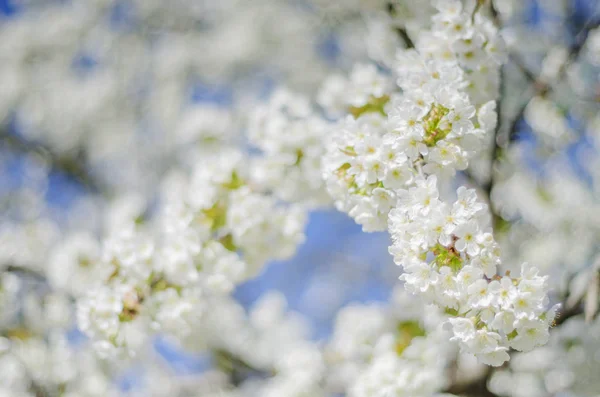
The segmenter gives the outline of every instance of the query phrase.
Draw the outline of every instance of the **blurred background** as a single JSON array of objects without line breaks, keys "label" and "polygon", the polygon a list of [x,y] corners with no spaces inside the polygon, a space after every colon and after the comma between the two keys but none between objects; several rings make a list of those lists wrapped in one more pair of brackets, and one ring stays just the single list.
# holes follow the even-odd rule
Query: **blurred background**
[{"label": "blurred background", "polygon": [[[37,292],[46,288],[39,278],[55,245],[73,230],[100,231],[107,202],[123,196],[135,199],[152,197],[169,171],[193,162],[198,139],[209,130],[246,145],[244,132],[249,110],[268,99],[275,88],[282,85],[314,98],[325,77],[334,72],[348,73],[354,63],[380,59],[390,49],[381,48],[382,38],[402,27],[410,37],[427,25],[434,10],[420,0],[171,0],[0,0],[0,270],[16,274]],[[508,261],[530,261],[551,276],[556,302],[585,293],[591,270],[596,268],[600,226],[598,214],[600,126],[598,115],[600,56],[600,2],[593,0],[501,0],[493,2],[511,55],[503,71],[498,140],[459,180],[490,194],[500,240]],[[310,320],[313,340],[321,341],[330,336],[337,311],[350,302],[388,301],[400,271],[387,252],[390,237],[385,233],[365,233],[347,216],[332,209],[311,211],[304,243],[292,260],[270,263],[258,277],[236,288],[234,298],[248,309],[270,290],[285,295],[289,309],[300,313]],[[207,369],[207,358],[187,353],[159,337],[154,345],[167,372],[190,374]],[[135,366],[123,371],[116,381],[124,393],[136,389],[139,376]],[[17,302],[0,302],[0,312],[23,313],[28,303],[25,295]],[[503,394],[528,396],[551,395],[532,386]],[[593,384],[561,395],[600,395],[600,389]],[[74,343],[82,338],[75,329],[69,336]],[[396,11],[390,19],[390,3]],[[397,46],[406,45],[398,36]]]}]

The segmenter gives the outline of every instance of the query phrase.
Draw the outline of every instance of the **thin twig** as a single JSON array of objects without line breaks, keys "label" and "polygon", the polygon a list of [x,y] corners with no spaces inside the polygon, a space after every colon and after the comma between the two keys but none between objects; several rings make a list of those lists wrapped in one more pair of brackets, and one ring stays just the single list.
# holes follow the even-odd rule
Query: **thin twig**
[{"label": "thin twig", "polygon": [[0,273],[5,272],[13,273],[19,275],[28,277],[37,281],[43,282],[46,280],[46,276],[43,273],[30,268],[16,265],[9,265],[5,267],[0,267]]},{"label": "thin twig", "polygon": [[407,49],[408,48],[415,48],[414,42],[412,40],[408,34],[405,28],[396,28],[396,31],[399,36],[403,41]]},{"label": "thin twig", "polygon": [[[408,34],[405,28],[406,27],[397,27],[395,30],[398,35],[405,45],[405,48],[415,48],[414,42],[412,40]],[[391,1],[387,5],[387,11],[389,15],[393,18],[396,12],[394,5]]]}]

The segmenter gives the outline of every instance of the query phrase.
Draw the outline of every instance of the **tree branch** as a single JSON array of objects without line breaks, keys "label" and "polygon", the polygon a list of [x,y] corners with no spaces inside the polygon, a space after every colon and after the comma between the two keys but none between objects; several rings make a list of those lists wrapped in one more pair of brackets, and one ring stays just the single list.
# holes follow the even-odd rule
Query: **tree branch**
[{"label": "tree branch", "polygon": [[444,392],[448,393],[468,397],[499,397],[498,395],[488,390],[487,384],[494,370],[490,367],[487,367],[484,376],[480,377],[472,382],[464,384],[453,384]]},{"label": "tree branch", "polygon": [[84,155],[81,151],[72,156],[67,156],[56,153],[41,144],[27,140],[15,134],[11,134],[4,131],[0,133],[0,149],[4,149],[23,154],[37,154],[48,160],[50,165],[54,171],[68,175],[80,183],[92,193],[101,193],[106,191],[105,187],[91,175],[84,165],[85,163]]},{"label": "tree branch", "polygon": [[563,324],[569,319],[578,315],[583,314],[583,309],[581,304],[577,304],[572,307],[567,308],[557,313],[557,316],[554,322],[553,327],[557,327]]},{"label": "tree branch", "polygon": [[[404,43],[406,48],[415,48],[414,42],[412,40],[404,27],[397,27],[395,30],[398,35],[400,38]],[[393,17],[396,12],[394,5],[391,1],[387,5],[387,11],[390,16]]]},{"label": "tree branch", "polygon": [[15,265],[9,265],[5,267],[0,267],[0,273],[5,272],[13,273],[19,275],[28,277],[37,281],[42,282],[46,281],[46,276],[41,272],[36,271],[36,270],[21,266]]},{"label": "tree branch", "polygon": [[396,31],[399,36],[403,41],[407,49],[408,48],[415,48],[414,42],[412,40],[409,36],[405,28],[396,28]]}]

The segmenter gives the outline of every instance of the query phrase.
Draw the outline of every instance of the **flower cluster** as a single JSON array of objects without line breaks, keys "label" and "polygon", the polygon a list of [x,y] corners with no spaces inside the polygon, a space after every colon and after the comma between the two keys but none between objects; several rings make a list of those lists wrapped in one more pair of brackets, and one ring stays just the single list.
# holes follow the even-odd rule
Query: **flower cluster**
[{"label": "flower cluster", "polygon": [[486,205],[478,202],[475,192],[462,187],[457,191],[458,200],[451,206],[440,200],[435,175],[425,179],[417,179],[415,187],[398,192],[399,206],[390,212],[390,231],[393,241],[390,251],[396,261],[406,272],[401,276],[407,288],[441,307],[454,316],[450,321],[454,334],[453,339],[458,340],[464,350],[477,356],[479,360],[487,364],[497,366],[509,359],[508,347],[523,351],[529,350],[548,341],[548,329],[554,319],[556,308],[547,313],[547,277],[539,276],[537,269],[523,264],[520,277],[513,278],[508,274],[503,277],[497,276],[497,268],[500,263],[499,248],[492,235]]},{"label": "flower cluster", "polygon": [[442,390],[446,384],[447,379],[444,373],[453,351],[447,332],[442,327],[444,316],[434,307],[427,307],[423,301],[397,288],[390,306],[368,305],[355,305],[344,308],[338,315],[332,339],[326,351],[332,371],[331,378],[332,387],[346,392],[352,397],[383,396],[429,396]]},{"label": "flower cluster", "polygon": [[206,104],[197,104],[187,108],[183,113],[180,121],[174,130],[174,140],[176,144],[183,145],[189,145],[206,150],[214,150],[215,146],[226,144],[234,140],[235,122],[232,112],[228,109],[214,105]]},{"label": "flower cluster", "polygon": [[262,375],[256,379],[250,378],[239,387],[243,391],[240,395],[276,397],[282,396],[299,397],[308,395],[318,397],[327,395],[323,386],[326,370],[322,353],[317,344],[309,340],[310,328],[305,318],[298,314],[287,310],[285,298],[278,292],[269,292],[260,298],[247,312],[236,302],[228,296],[219,297],[210,301],[212,310],[208,312],[200,329],[208,342],[209,347],[216,352],[218,361],[233,358],[244,367]]},{"label": "flower cluster", "polygon": [[529,352],[516,354],[508,366],[495,372],[490,380],[489,389],[497,395],[513,395],[517,397],[542,397],[550,394],[569,393],[575,393],[579,395],[593,395],[600,385],[595,367],[597,362],[596,358],[600,353],[600,340],[599,335],[600,322],[596,319],[590,323],[579,317],[568,320],[558,328],[554,329],[547,345]]},{"label": "flower cluster", "polygon": [[325,81],[317,97],[317,101],[323,108],[328,116],[337,117],[345,114],[349,111],[354,114],[359,114],[367,110],[381,110],[379,107],[383,105],[389,98],[387,96],[393,88],[393,82],[390,76],[383,73],[373,64],[357,64],[353,68],[348,78],[340,74],[335,74],[328,77]]},{"label": "flower cluster", "polygon": [[[199,264],[203,272],[229,273],[235,283],[258,273],[268,259],[284,259],[294,254],[296,246],[304,240],[303,229],[305,221],[305,213],[300,207],[279,205],[275,197],[255,191],[253,182],[245,165],[249,158],[237,151],[225,150],[198,163],[190,178],[175,178],[166,186],[165,211],[162,217],[165,247],[164,269],[173,282],[180,282],[177,278],[194,281],[197,277],[183,270],[196,268]],[[244,264],[234,263],[243,259]],[[205,258],[202,264],[196,262]]]},{"label": "flower cluster", "polygon": [[403,60],[412,66],[410,72],[406,70],[399,83],[403,93],[372,96],[367,104],[349,109],[353,116],[339,122],[329,143],[324,161],[323,170],[329,192],[335,199],[336,208],[349,213],[367,231],[384,230],[387,223],[387,214],[396,203],[396,190],[410,186],[415,176],[425,174],[452,175],[456,169],[465,169],[469,159],[481,146],[483,136],[493,128],[496,116],[494,101],[477,108],[472,105],[463,89],[465,85],[462,71],[458,66],[421,58],[418,53],[414,52]]},{"label": "flower cluster", "polygon": [[[233,131],[228,125],[246,117],[248,105],[256,103],[254,86],[236,83],[249,77],[247,72],[265,67],[295,88],[316,87],[331,68],[316,50],[327,25],[315,23],[322,17],[311,11],[311,7],[299,7],[293,2],[283,0],[267,6],[261,2],[238,4],[234,2],[201,3],[191,0],[180,0],[175,7],[156,1],[132,1],[124,8],[121,0],[91,0],[83,8],[71,2],[28,2],[15,6],[19,11],[4,15],[0,33],[4,39],[0,45],[0,81],[5,88],[0,94],[0,121],[5,129],[10,125],[18,129],[21,136],[69,159],[80,156],[107,185],[138,189],[143,182],[151,186],[158,183],[164,170],[156,164],[172,159],[173,152],[203,146],[209,151],[209,140],[222,140],[231,136]],[[223,95],[232,86],[236,87],[235,93]],[[245,113],[235,117],[231,117],[237,109]],[[341,26],[354,22],[348,17]],[[201,52],[189,49],[202,48]]]},{"label": "flower cluster", "polygon": [[395,197],[392,188],[401,187],[410,182],[413,176],[405,155],[394,152],[391,147],[383,145],[383,136],[386,132],[386,119],[378,113],[367,113],[356,120],[350,117],[340,123],[328,146],[327,154],[323,161],[323,171],[329,193],[336,199],[335,205],[338,210],[346,212],[362,225],[364,231],[373,231],[384,230],[389,210],[394,204]]},{"label": "flower cluster", "polygon": [[495,106],[494,102],[489,102],[477,108],[472,104],[468,95],[464,91],[465,83],[463,71],[458,66],[437,61],[424,59],[417,53],[406,54],[400,63],[403,67],[407,61],[412,70],[403,72],[398,82],[403,91],[403,95],[394,99],[388,113],[390,134],[389,138],[397,151],[406,153],[413,164],[421,160],[424,172],[428,174],[452,174],[455,169],[465,169],[469,160],[482,146],[482,138],[494,128],[493,122],[496,118]]},{"label": "flower cluster", "polygon": [[328,204],[330,199],[325,190],[321,174],[321,158],[324,148],[324,139],[328,129],[328,123],[315,114],[307,98],[284,89],[279,89],[272,96],[269,103],[260,107],[252,113],[248,128],[248,135],[250,143],[261,151],[261,155],[253,158],[253,180],[264,190],[271,191],[279,198],[288,202],[299,202],[312,207]]},{"label": "flower cluster", "polygon": [[[298,244],[303,241],[304,213],[299,207],[279,205],[274,197],[255,192],[249,184],[241,153],[224,151],[212,158],[200,163],[191,178],[173,178],[166,186],[164,202],[155,230],[150,222],[137,218],[121,226],[120,230],[105,240],[100,261],[90,264],[79,255],[74,265],[99,277],[85,288],[90,292],[78,302],[78,322],[81,329],[96,342],[96,347],[107,356],[116,353],[134,354],[144,342],[143,335],[153,330],[161,330],[183,341],[198,327],[207,309],[209,296],[229,294],[237,284],[257,274],[268,260],[287,258],[293,254]],[[105,269],[104,278],[95,272],[98,267]]]},{"label": "flower cluster", "polygon": [[99,362],[95,360],[92,352],[88,349],[78,349],[71,345],[67,337],[61,334],[55,333],[46,338],[28,336],[20,341],[14,341],[0,340],[0,343],[8,342],[0,350],[0,370],[3,374],[3,379],[0,383],[0,395],[8,397],[32,397],[36,395],[30,391],[32,383],[38,390],[47,390],[54,393],[59,390],[66,397],[84,396],[89,397],[119,397],[118,387],[113,384],[108,374],[104,372]]},{"label": "flower cluster", "polygon": [[47,395],[56,395],[61,394],[67,397],[83,396],[96,397],[104,396],[111,397],[118,397],[118,392],[108,373],[100,364],[92,350],[84,343],[74,343],[73,333],[69,334],[73,327],[73,308],[72,299],[59,288],[47,288],[40,273],[36,273],[33,269],[26,273],[18,274],[6,272],[0,273],[0,372],[2,376],[0,383],[0,396],[13,396],[32,397],[43,392]]},{"label": "flower cluster", "polygon": [[468,83],[466,90],[471,100],[476,106],[497,98],[499,94],[500,72],[500,66],[507,57],[504,43],[497,29],[489,18],[485,14],[480,2],[455,0],[439,0],[433,2],[438,12],[432,18],[433,25],[430,31],[422,31],[416,41],[416,47],[420,53],[428,58],[459,65],[465,72]]},{"label": "flower cluster", "polygon": [[502,252],[511,254],[511,259],[528,262],[539,261],[541,270],[550,276],[551,289],[566,292],[565,288],[574,289],[563,281],[578,273],[581,274],[584,269],[596,260],[598,235],[598,205],[597,200],[587,181],[581,180],[574,174],[579,171],[567,169],[565,158],[553,159],[554,164],[548,164],[543,176],[536,176],[535,171],[519,167],[518,171],[510,168],[522,161],[519,157],[525,155],[522,150],[529,150],[515,145],[507,154],[506,158],[510,160],[512,165],[506,164],[501,170],[502,174],[510,173],[497,182],[492,192],[492,197],[496,206],[507,219],[514,220],[504,239],[506,249]]},{"label": "flower cluster", "polygon": [[[84,7],[76,2],[18,2],[0,27],[0,82],[0,120],[5,126],[0,164],[9,181],[1,181],[0,272],[0,396],[121,396],[118,359],[138,358],[145,388],[130,395],[228,397],[433,397],[444,391],[483,385],[497,394],[534,397],[565,392],[588,395],[598,389],[593,362],[598,361],[600,341],[581,317],[568,319],[550,336],[557,307],[550,308],[549,287],[563,290],[569,318],[581,310],[590,324],[598,308],[598,241],[600,176],[598,161],[585,161],[600,151],[597,87],[585,75],[597,75],[600,62],[600,30],[586,25],[568,49],[561,44],[547,52],[538,77],[527,69],[539,55],[524,46],[503,73],[502,128],[497,128],[500,69],[507,57],[499,27],[507,38],[521,35],[508,19],[519,7],[519,0],[302,0],[211,1],[89,0]],[[393,242],[388,251],[404,272],[389,304],[352,304],[340,310],[330,341],[311,341],[304,318],[287,310],[282,294],[268,293],[246,310],[233,293],[240,284],[258,275],[270,261],[290,259],[304,239],[306,212],[333,204],[368,231],[389,231]],[[147,371],[151,342],[176,344],[210,359],[211,369],[183,382],[158,369]],[[334,288],[337,262],[315,278],[295,305],[323,317],[332,313],[319,306],[323,294],[337,307],[356,286]],[[463,176],[489,193],[497,234],[493,236],[490,213],[474,191],[459,187],[456,200],[446,201],[443,187],[454,189]],[[68,204],[68,215],[54,209],[55,187],[65,178],[86,192]],[[292,88],[275,89],[267,102],[255,107],[274,80]],[[511,139],[525,134],[521,121],[527,121],[535,139]],[[335,66],[344,71],[330,76],[316,94],[318,82]],[[37,170],[16,164],[25,151]],[[15,167],[35,183],[14,182]],[[577,175],[563,174],[561,161],[571,163]],[[574,132],[594,117],[581,141]],[[347,279],[363,276],[344,267]],[[560,8],[550,2],[536,2],[541,8]],[[85,337],[72,333],[75,321]],[[528,261],[540,263],[542,271],[527,265]],[[496,138],[493,152],[484,148]],[[487,371],[482,364],[503,367]]]},{"label": "flower cluster", "polygon": [[[397,83],[409,92],[415,83],[419,84],[418,80],[406,79],[420,69],[427,70],[418,62],[414,62],[416,52],[427,62],[435,61],[449,67],[457,67],[461,69],[463,77],[463,86],[462,91],[468,95],[470,103],[478,109],[485,110],[474,124],[489,133],[482,136],[483,142],[478,144],[479,148],[492,145],[493,137],[489,132],[495,128],[496,114],[490,110],[496,107],[493,101],[499,98],[500,75],[501,65],[507,60],[507,53],[501,34],[490,18],[489,9],[480,2],[453,0],[432,1],[438,12],[432,18],[432,24],[430,30],[421,30],[415,37],[415,49],[398,50],[397,61],[393,66],[399,78]],[[470,158],[471,174],[483,181],[489,174],[488,165],[490,161],[487,150],[479,150]]]}]

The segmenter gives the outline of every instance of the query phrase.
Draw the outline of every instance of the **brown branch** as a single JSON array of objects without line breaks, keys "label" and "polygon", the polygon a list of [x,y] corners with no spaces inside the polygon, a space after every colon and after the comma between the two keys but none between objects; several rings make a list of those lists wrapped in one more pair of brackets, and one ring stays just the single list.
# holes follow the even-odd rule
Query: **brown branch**
[{"label": "brown branch", "polygon": [[[563,309],[557,313],[557,316],[553,324],[553,328],[559,326],[563,324],[568,320],[578,315],[583,314],[583,309],[581,303],[576,305]],[[563,308],[565,307],[563,303]]]},{"label": "brown branch", "polygon": [[490,391],[487,386],[489,380],[493,372],[493,368],[487,366],[485,374],[472,382],[467,383],[463,384],[453,384],[444,392],[448,393],[468,397],[499,397],[498,395]]}]

